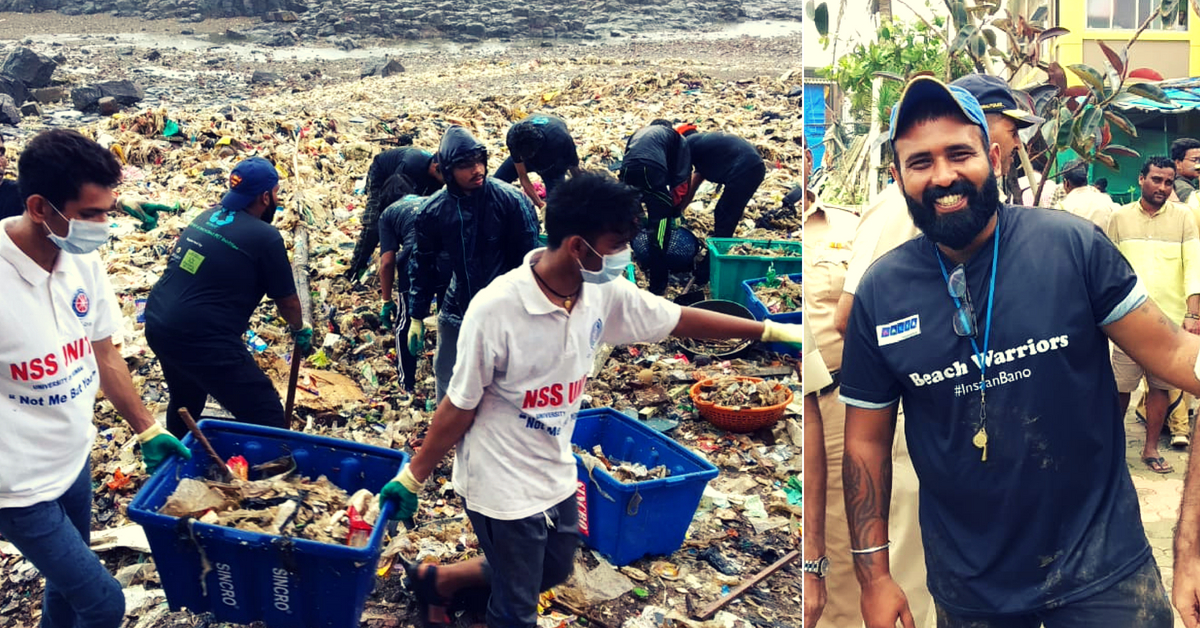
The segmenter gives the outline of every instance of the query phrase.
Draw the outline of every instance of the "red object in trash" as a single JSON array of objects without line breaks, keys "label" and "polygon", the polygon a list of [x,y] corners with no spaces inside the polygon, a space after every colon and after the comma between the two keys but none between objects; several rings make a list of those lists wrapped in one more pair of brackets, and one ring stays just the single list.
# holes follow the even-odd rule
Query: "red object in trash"
[{"label": "red object in trash", "polygon": [[248,462],[241,454],[228,459],[227,466],[234,475],[239,479],[244,481],[248,481],[248,473],[249,467]]},{"label": "red object in trash", "polygon": [[366,523],[353,506],[349,506],[347,512],[349,520],[349,532],[347,537],[346,544],[351,547],[363,547],[367,545],[373,530],[373,526]]}]

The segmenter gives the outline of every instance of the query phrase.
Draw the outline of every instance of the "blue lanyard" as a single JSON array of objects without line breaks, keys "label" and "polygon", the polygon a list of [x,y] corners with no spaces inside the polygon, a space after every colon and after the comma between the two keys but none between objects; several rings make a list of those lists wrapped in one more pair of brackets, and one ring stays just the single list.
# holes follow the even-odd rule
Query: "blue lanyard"
[{"label": "blue lanyard", "polygon": [[[978,359],[981,372],[980,390],[981,394],[986,387],[986,353],[988,349],[990,338],[990,329],[995,289],[995,281],[997,273],[998,257],[998,244],[1000,237],[1000,222],[999,213],[997,213],[997,221],[994,235],[994,245],[991,275],[989,283],[989,294],[987,302],[987,312],[985,318],[984,338],[983,351],[981,352],[974,336],[970,338],[973,349]],[[935,252],[944,280],[949,288],[949,278],[947,270],[937,245],[933,244]],[[956,310],[962,307],[958,297],[950,295],[954,303]],[[969,292],[969,282],[967,288]]]}]

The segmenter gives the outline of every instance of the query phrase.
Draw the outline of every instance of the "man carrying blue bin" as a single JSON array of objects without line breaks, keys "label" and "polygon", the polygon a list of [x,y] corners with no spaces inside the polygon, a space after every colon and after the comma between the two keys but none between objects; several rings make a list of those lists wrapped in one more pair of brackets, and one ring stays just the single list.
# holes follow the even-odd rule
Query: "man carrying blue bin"
[{"label": "man carrying blue bin", "polygon": [[417,512],[418,494],[440,460],[454,446],[453,486],[462,499],[485,556],[450,566],[421,565],[410,569],[408,577],[427,622],[445,621],[444,609],[457,591],[468,587],[491,586],[486,625],[492,628],[523,628],[536,626],[538,593],[567,580],[578,541],[575,464],[570,442],[597,346],[660,341],[669,336],[709,338],[754,338],[766,341],[801,343],[801,326],[754,321],[681,306],[638,289],[632,282],[618,281],[630,259],[629,243],[643,219],[638,191],[598,172],[584,172],[557,187],[548,200],[545,221],[549,247],[531,251],[517,268],[499,277],[476,295],[465,315],[457,344],[458,360],[446,396],[438,408],[424,443],[410,464],[380,491],[380,499],[397,501],[396,518],[410,518]]},{"label": "man carrying blue bin", "polygon": [[151,473],[172,453],[190,457],[188,450],[158,425],[140,400],[122,356],[110,338],[121,328],[121,313],[101,259],[94,251],[109,240],[108,213],[117,209],[113,189],[120,182],[120,166],[111,153],[73,130],[52,130],[34,137],[20,157],[19,182],[25,213],[0,221],[0,281],[4,295],[0,310],[0,402],[0,532],[47,578],[41,614],[41,628],[114,628],[122,624],[125,606],[121,587],[89,548],[92,503],[90,453],[97,432],[92,420],[96,397],[100,389],[138,435],[144,462]]}]

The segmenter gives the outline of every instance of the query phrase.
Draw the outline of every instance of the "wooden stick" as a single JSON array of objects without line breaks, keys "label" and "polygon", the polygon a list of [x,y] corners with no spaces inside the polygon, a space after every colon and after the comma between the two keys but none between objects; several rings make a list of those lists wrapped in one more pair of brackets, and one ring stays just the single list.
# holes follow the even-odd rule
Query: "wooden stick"
[{"label": "wooden stick", "polygon": [[556,597],[550,603],[551,606],[556,606],[572,614],[587,620],[589,626],[593,626],[597,628],[608,628],[608,625],[588,613],[584,610],[566,602]]},{"label": "wooden stick", "polygon": [[737,587],[724,597],[709,605],[697,615],[693,615],[694,619],[703,621],[712,617],[715,613],[734,600],[742,595],[745,591],[754,586],[781,568],[800,556],[800,550],[793,550],[780,559]]},{"label": "wooden stick", "polygon": [[201,444],[208,454],[226,475],[228,480],[232,481],[236,478],[225,462],[215,450],[209,441],[203,434],[189,412],[186,408],[179,408],[179,414],[191,433]]},{"label": "wooden stick", "polygon": [[291,367],[286,397],[285,412],[285,419],[286,425],[290,430],[293,420],[293,415],[300,365],[302,357],[298,342],[294,342],[291,357]]}]

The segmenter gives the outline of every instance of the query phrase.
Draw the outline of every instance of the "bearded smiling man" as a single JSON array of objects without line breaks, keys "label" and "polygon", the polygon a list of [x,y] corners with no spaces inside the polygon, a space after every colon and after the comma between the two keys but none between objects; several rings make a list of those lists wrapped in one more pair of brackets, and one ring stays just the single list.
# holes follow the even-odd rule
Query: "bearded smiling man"
[{"label": "bearded smiling man", "polygon": [[896,158],[892,170],[921,234],[879,259],[862,278],[850,316],[843,357],[841,398],[847,405],[844,486],[856,575],[862,588],[862,611],[868,628],[914,626],[904,593],[893,579],[889,562],[888,509],[891,487],[891,450],[898,401],[906,407],[908,447],[920,482],[920,517],[930,592],[935,602],[939,628],[1171,627],[1172,613],[1140,519],[1138,502],[1124,458],[1124,433],[1108,351],[1110,338],[1156,376],[1191,392],[1200,390],[1195,367],[1200,340],[1165,318],[1114,244],[1096,226],[1062,212],[1000,204],[995,180],[1002,159],[999,146],[989,142],[985,114],[970,92],[921,76],[909,83],[892,116],[891,139]]}]

